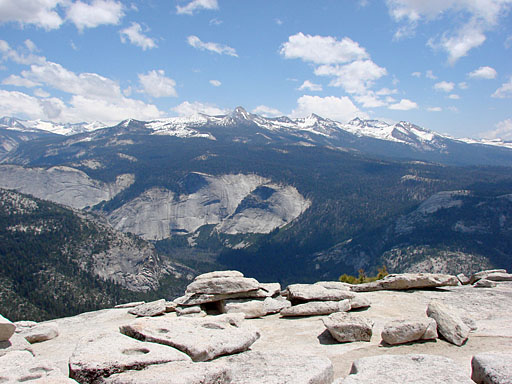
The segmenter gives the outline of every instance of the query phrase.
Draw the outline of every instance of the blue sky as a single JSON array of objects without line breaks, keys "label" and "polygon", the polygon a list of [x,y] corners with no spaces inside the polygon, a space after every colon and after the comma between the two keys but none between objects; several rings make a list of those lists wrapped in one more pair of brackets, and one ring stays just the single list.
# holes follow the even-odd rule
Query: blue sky
[{"label": "blue sky", "polygon": [[159,0],[135,1],[113,0],[0,0],[0,115],[65,122],[96,121],[115,123],[127,118],[146,120],[195,113],[222,114],[240,105],[253,112],[268,116],[284,115],[301,117],[314,113],[340,121],[347,121],[357,116],[392,121],[406,120],[436,131],[459,137],[479,137],[512,139],[512,0]]}]

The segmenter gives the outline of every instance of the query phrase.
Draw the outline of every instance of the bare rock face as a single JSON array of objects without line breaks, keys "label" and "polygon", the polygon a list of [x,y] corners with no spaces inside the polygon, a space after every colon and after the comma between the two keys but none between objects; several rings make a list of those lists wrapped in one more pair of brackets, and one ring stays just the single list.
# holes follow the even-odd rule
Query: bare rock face
[{"label": "bare rock face", "polygon": [[480,279],[473,284],[473,287],[478,288],[492,288],[496,287],[497,284],[493,281],[488,279],[489,278],[483,278],[481,279]]},{"label": "bare rock face", "polygon": [[129,174],[119,175],[114,183],[106,183],[92,179],[85,173],[77,169],[65,166],[58,166],[47,169],[41,168],[29,168],[13,165],[2,165],[0,168],[0,187],[10,189],[14,189],[20,192],[32,195],[36,197],[69,206],[78,209],[82,209],[88,206],[93,206],[101,202],[110,200],[134,182],[134,176]]},{"label": "bare rock face", "polygon": [[401,384],[405,383],[426,384],[475,384],[466,375],[463,369],[458,366],[453,360],[442,356],[416,354],[414,355],[386,355],[367,357],[356,360],[353,364],[349,376],[343,380],[335,382],[335,384],[365,384],[369,383],[390,384]]},{"label": "bare rock face", "polygon": [[294,303],[309,301],[338,301],[347,299],[351,299],[355,296],[352,292],[341,289],[330,289],[326,288],[321,285],[311,284],[292,284],[287,287],[286,292],[289,300]]},{"label": "bare rock face", "polygon": [[252,384],[256,383],[275,384],[328,384],[332,383],[333,377],[333,367],[329,358],[311,355],[289,354],[274,352],[259,352],[251,351],[238,355],[221,358],[220,362],[227,365],[232,370],[232,383],[241,384]]},{"label": "bare rock face", "polygon": [[[488,278],[490,275],[499,276],[503,276],[507,277],[510,276],[505,269],[494,269],[490,270],[486,270],[478,272],[474,274],[470,277],[470,284],[473,284],[477,281],[484,278]],[[511,279],[512,281],[512,275],[511,277],[510,281]]]},{"label": "bare rock face", "polygon": [[77,382],[67,377],[53,364],[45,360],[39,360],[33,357],[31,353],[27,351],[14,351],[0,357],[0,383],[19,383],[30,382],[44,384],[68,384]]},{"label": "bare rock face", "polygon": [[384,279],[378,280],[374,282],[361,284],[352,286],[352,290],[358,292],[368,292],[380,290],[399,290],[418,289],[433,288],[445,286],[455,286],[459,285],[459,281],[456,276],[442,274],[422,273],[406,273],[402,274],[393,274],[387,275]]},{"label": "bare rock face", "polygon": [[199,279],[189,284],[186,290],[186,294],[207,294],[214,295],[233,294],[259,290],[259,285],[258,281],[252,278],[238,277],[216,277],[218,278],[204,279]]},{"label": "bare rock face", "polygon": [[12,322],[0,315],[0,342],[9,340],[10,337],[14,334],[16,327]]},{"label": "bare rock face", "polygon": [[472,373],[471,377],[474,382],[478,384],[508,384],[512,382],[512,354],[498,353],[483,353],[474,356],[471,361],[472,369]]},{"label": "bare rock face", "polygon": [[434,319],[426,319],[417,321],[395,320],[384,325],[384,328],[381,334],[382,340],[389,345],[395,345],[421,340],[427,340],[436,339],[438,335],[437,332],[437,325]]},{"label": "bare rock face", "polygon": [[0,341],[0,357],[14,351],[24,351],[28,352],[33,356],[33,352],[30,343],[22,336],[16,333],[11,336],[9,340],[4,341]]},{"label": "bare rock face", "polygon": [[461,273],[456,276],[461,284],[464,285],[465,285],[470,283],[470,278]]},{"label": "bare rock face", "polygon": [[285,308],[280,311],[281,316],[286,317],[313,316],[328,315],[337,312],[342,312],[349,311],[351,308],[349,300],[342,300],[340,301],[313,301],[302,304],[300,304]]},{"label": "bare rock face", "polygon": [[141,305],[146,303],[143,301],[138,301],[136,302],[132,302],[120,304],[117,305],[113,308],[120,309],[129,308],[133,308]]},{"label": "bare rock face", "polygon": [[315,283],[314,284],[314,285],[318,285],[328,289],[333,289],[349,291],[351,290],[351,284],[346,283],[338,281],[320,281]]},{"label": "bare rock face", "polygon": [[283,298],[276,298],[268,297],[263,300],[255,300],[239,299],[226,301],[225,308],[225,313],[243,313],[246,319],[263,317],[269,314],[277,313],[286,308],[291,307],[291,303],[287,300]]},{"label": "bare rock face", "polygon": [[130,309],[128,312],[133,315],[140,317],[147,317],[158,316],[166,313],[167,307],[165,299],[161,299],[156,301],[145,303]]},{"label": "bare rock face", "polygon": [[149,366],[141,370],[133,370],[113,375],[103,380],[104,384],[230,384],[234,383],[230,369],[226,366],[218,363],[211,363],[173,362],[162,364]]},{"label": "bare rock face", "polygon": [[38,324],[32,327],[28,328],[24,330],[20,333],[28,342],[32,344],[49,340],[53,339],[59,335],[59,331],[57,325],[52,323],[48,323],[44,324]]},{"label": "bare rock face", "polygon": [[452,308],[449,307],[437,300],[432,300],[429,304],[427,310],[427,316],[434,319],[436,322],[438,331],[446,340],[455,345],[460,346],[464,344],[468,337],[470,329]]},{"label": "bare rock face", "polygon": [[339,342],[370,341],[372,335],[373,321],[365,317],[357,315],[339,312],[341,313],[334,313],[322,320],[325,326],[332,336],[335,339]]},{"label": "bare rock face", "polygon": [[225,270],[223,271],[214,271],[206,273],[196,276],[194,280],[207,280],[215,278],[234,277],[244,277],[243,273],[233,270]]},{"label": "bare rock face", "polygon": [[119,333],[95,333],[81,339],[78,343],[75,350],[69,360],[69,365],[70,377],[76,380],[80,383],[91,383],[104,377],[108,377],[113,374],[133,369],[141,369],[149,365],[180,361],[190,361],[190,358],[185,354],[171,347],[161,345],[153,343],[139,341]]},{"label": "bare rock face", "polygon": [[120,331],[124,334],[138,339],[168,345],[187,353],[195,361],[208,361],[220,356],[246,351],[260,336],[258,331],[244,323],[244,314],[229,314],[208,318],[185,318],[181,317],[168,319],[144,318],[137,320],[133,323],[121,326]]},{"label": "bare rock face", "polygon": [[350,300],[351,309],[360,309],[367,308],[371,306],[371,302],[360,294],[355,294],[355,296],[351,299]]}]

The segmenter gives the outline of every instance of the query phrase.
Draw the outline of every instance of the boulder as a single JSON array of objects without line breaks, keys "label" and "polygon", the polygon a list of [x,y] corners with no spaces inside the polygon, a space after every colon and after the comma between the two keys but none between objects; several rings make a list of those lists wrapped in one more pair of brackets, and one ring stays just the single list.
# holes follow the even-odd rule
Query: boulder
[{"label": "boulder", "polygon": [[0,383],[26,383],[24,382],[43,384],[64,384],[77,383],[76,381],[65,376],[60,369],[56,367],[53,363],[43,360],[36,359],[29,351],[15,351],[6,354],[0,357]]},{"label": "boulder", "polygon": [[351,286],[352,291],[359,292],[367,292],[381,290],[397,290],[420,289],[433,288],[445,286],[455,286],[459,285],[459,281],[456,276],[443,274],[425,273],[405,273],[403,274],[392,274],[388,275],[382,279],[374,282],[359,284]]},{"label": "boulder", "polygon": [[185,308],[180,307],[176,307],[176,314],[177,316],[196,317],[203,317],[208,316],[206,312],[202,310],[200,306],[192,306],[190,307],[183,307]]},{"label": "boulder", "polygon": [[353,362],[350,373],[345,379],[335,383],[350,384],[366,384],[370,383],[389,384],[401,384],[405,383],[424,384],[475,384],[467,376],[464,369],[450,359],[442,356],[430,355],[413,354],[409,355],[384,355],[361,358]]},{"label": "boulder", "polygon": [[244,299],[274,297],[280,295],[280,287],[279,283],[272,283],[268,284],[260,284],[260,289],[243,292],[239,292],[227,294],[216,294],[194,293],[187,293],[173,301],[178,305],[183,306],[192,306],[222,301],[232,299]]},{"label": "boulder", "polygon": [[468,277],[461,273],[461,274],[456,275],[457,278],[462,285],[466,285],[470,283],[470,279]]},{"label": "boulder", "polygon": [[268,384],[328,384],[332,383],[333,377],[333,367],[331,362],[328,358],[314,355],[288,354],[277,352],[262,352],[251,351],[232,356],[221,358],[220,362],[227,365],[232,370],[232,383],[243,384],[263,383]]},{"label": "boulder", "polygon": [[346,283],[338,281],[320,281],[315,283],[314,284],[314,285],[318,285],[328,289],[335,289],[349,291],[351,290],[351,284]]},{"label": "boulder", "polygon": [[199,280],[218,278],[233,277],[244,277],[243,273],[242,273],[238,271],[230,270],[226,270],[224,271],[214,271],[202,274],[195,277],[194,281]]},{"label": "boulder", "polygon": [[192,294],[194,293],[216,295],[241,293],[244,292],[255,291],[259,289],[260,285],[255,279],[242,277],[217,277],[213,278],[205,278],[197,279],[189,285],[186,290],[186,294]]},{"label": "boulder", "polygon": [[19,334],[24,337],[28,342],[32,344],[49,340],[56,338],[59,334],[58,326],[54,323],[47,323],[43,324],[38,324],[32,327],[25,329]]},{"label": "boulder", "polygon": [[267,313],[264,307],[264,302],[257,300],[244,301],[238,300],[232,300],[226,302],[225,307],[225,313],[243,313],[246,319],[253,318],[257,318],[265,316]]},{"label": "boulder", "polygon": [[485,279],[492,281],[512,281],[512,274],[501,272],[494,272],[496,273],[491,273],[486,276]]},{"label": "boulder", "polygon": [[80,339],[74,351],[69,360],[69,367],[70,377],[81,383],[91,383],[103,377],[108,377],[113,374],[133,369],[141,369],[149,365],[180,361],[190,361],[190,358],[185,354],[171,347],[165,346],[158,344],[140,341],[134,339],[116,332],[109,333],[95,333]]},{"label": "boulder", "polygon": [[471,362],[472,370],[472,374],[471,376],[472,380],[478,384],[508,384],[512,383],[512,354],[498,353],[483,353],[474,356]]},{"label": "boulder", "polygon": [[16,321],[18,322],[14,322],[14,324],[16,327],[15,331],[16,333],[20,333],[23,331],[33,327],[37,325],[38,323],[34,321]]},{"label": "boulder", "polygon": [[267,315],[268,314],[272,314],[281,312],[283,309],[291,307],[291,302],[281,296],[277,296],[276,298],[269,297],[264,300],[263,303],[264,309]]},{"label": "boulder", "polygon": [[429,340],[438,338],[437,329],[437,325],[434,319],[426,319],[424,320],[419,320],[415,321],[409,320],[394,320],[384,325],[384,328],[381,334],[382,340],[389,345],[395,345],[421,340]]},{"label": "boulder", "polygon": [[146,301],[138,301],[136,302],[132,302],[120,304],[116,305],[114,308],[118,309],[131,308],[139,306],[146,303],[144,302]]},{"label": "boulder", "polygon": [[161,299],[156,301],[145,303],[132,308],[127,312],[133,315],[140,317],[147,317],[158,316],[166,313],[166,299]]},{"label": "boulder", "polygon": [[14,351],[27,351],[33,355],[33,350],[32,352],[31,344],[22,336],[16,333],[11,336],[9,340],[4,341],[0,341],[0,357]]},{"label": "boulder", "polygon": [[165,306],[165,313],[169,313],[174,312],[176,311],[177,305],[175,302],[171,301],[166,301]]},{"label": "boulder", "polygon": [[335,339],[339,342],[370,341],[372,335],[373,321],[362,316],[342,312],[338,313],[333,313],[326,318],[322,319],[325,326],[332,336]]},{"label": "boulder", "polygon": [[125,371],[125,372],[113,375],[103,380],[104,384],[228,384],[235,383],[232,379],[231,372],[227,366],[217,363],[211,363],[173,362],[159,365],[153,365],[140,370]]},{"label": "boulder", "polygon": [[320,285],[312,284],[292,284],[287,287],[286,294],[288,298],[293,304],[311,301],[339,301],[352,298],[355,296],[352,292],[344,290],[326,288]]},{"label": "boulder", "polygon": [[9,340],[12,335],[14,334],[16,327],[12,322],[0,315],[0,342]]},{"label": "boulder", "polygon": [[354,309],[360,309],[367,308],[371,306],[371,302],[360,294],[356,294],[355,297],[349,300],[350,302],[351,310]]},{"label": "boulder", "polygon": [[492,274],[507,274],[507,271],[504,269],[494,269],[490,270],[485,270],[478,272],[474,274],[470,277],[470,284],[474,284],[475,282]]},{"label": "boulder", "polygon": [[244,314],[227,314],[214,317],[200,318],[182,318],[184,317],[162,319],[154,318],[144,318],[138,319],[131,323],[120,327],[120,331],[124,334],[138,339],[168,345],[188,354],[195,361],[208,361],[220,356],[246,351],[260,336],[258,331],[244,323]]},{"label": "boulder", "polygon": [[280,311],[281,316],[286,317],[311,316],[324,315],[328,315],[337,312],[347,311],[350,310],[350,304],[349,300],[344,300],[340,301],[313,301],[285,308]]},{"label": "boulder", "polygon": [[482,278],[474,283],[473,286],[473,287],[478,288],[492,288],[496,287],[497,284],[493,281],[492,281],[487,278]]},{"label": "boulder", "polygon": [[434,319],[437,324],[438,331],[446,340],[455,345],[460,346],[467,340],[470,330],[470,329],[453,309],[449,307],[437,300],[432,300],[427,307],[427,316]]}]

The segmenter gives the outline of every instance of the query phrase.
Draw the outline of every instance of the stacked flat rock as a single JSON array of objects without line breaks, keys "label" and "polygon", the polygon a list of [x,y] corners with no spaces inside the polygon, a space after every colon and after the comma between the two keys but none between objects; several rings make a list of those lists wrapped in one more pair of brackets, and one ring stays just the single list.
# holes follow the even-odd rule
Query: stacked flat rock
[{"label": "stacked flat rock", "polygon": [[470,284],[474,284],[476,282],[481,279],[486,279],[492,281],[512,281],[512,274],[507,273],[506,269],[494,269],[492,270],[486,270],[478,272],[472,275],[470,279]]},{"label": "stacked flat rock", "polygon": [[420,289],[433,288],[445,286],[456,286],[460,284],[459,279],[455,276],[443,274],[423,273],[404,273],[402,274],[392,274],[388,275],[382,279],[374,282],[360,284],[351,286],[352,291],[359,292],[368,292],[382,290],[397,290]]},{"label": "stacked flat rock", "polygon": [[337,380],[333,384],[366,384],[370,383],[389,384],[401,384],[405,383],[424,384],[475,384],[466,374],[464,370],[451,359],[441,356],[431,355],[413,354],[411,355],[386,355],[367,357],[354,361],[349,375],[344,379]]},{"label": "stacked flat rock", "polygon": [[120,327],[121,333],[140,340],[171,346],[189,355],[193,361],[208,361],[220,356],[242,352],[247,350],[260,336],[259,332],[245,323],[243,314],[226,314],[213,317],[197,318],[185,318],[181,317],[164,319],[160,318],[150,318],[146,317],[138,319],[131,323]]},{"label": "stacked flat rock", "polygon": [[393,345],[401,344],[421,340],[432,340],[438,338],[437,329],[437,324],[434,318],[414,321],[410,320],[394,320],[384,325],[384,328],[381,334],[382,339],[386,344]]}]

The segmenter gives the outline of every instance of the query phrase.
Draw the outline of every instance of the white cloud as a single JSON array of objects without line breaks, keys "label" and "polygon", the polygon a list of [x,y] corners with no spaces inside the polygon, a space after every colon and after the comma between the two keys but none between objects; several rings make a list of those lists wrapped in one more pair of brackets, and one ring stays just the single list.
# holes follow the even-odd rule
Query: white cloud
[{"label": "white cloud", "polygon": [[428,79],[435,80],[437,79],[437,76],[434,75],[432,70],[427,70],[425,75]]},{"label": "white cloud", "polygon": [[491,131],[485,132],[479,135],[483,138],[494,139],[512,140],[512,119],[507,119],[496,124],[496,129]]},{"label": "white cloud", "polygon": [[10,85],[20,87],[32,88],[38,86],[42,85],[41,84],[31,80],[21,77],[17,75],[11,75],[4,80],[3,79],[2,84],[6,85]]},{"label": "white cloud", "polygon": [[222,85],[221,81],[212,79],[212,80],[209,81],[210,84],[215,87],[220,87]]},{"label": "white cloud", "polygon": [[483,66],[469,73],[468,76],[471,78],[488,79],[492,79],[496,78],[497,74],[496,70],[494,68],[487,66]]},{"label": "white cloud", "polygon": [[281,55],[288,59],[300,59],[306,62],[311,62],[317,64],[337,64],[346,63],[355,60],[367,59],[369,56],[365,49],[359,46],[360,45],[346,36],[340,41],[333,37],[329,36],[316,36],[306,35],[299,33],[289,37],[288,42],[283,43],[280,50]]},{"label": "white cloud", "polygon": [[343,122],[349,121],[356,117],[367,118],[368,116],[359,110],[348,97],[344,96],[340,98],[332,96],[324,97],[305,95],[297,100],[297,108],[293,110],[291,116],[294,117],[304,117],[314,113],[320,116]]},{"label": "white cloud", "polygon": [[303,84],[297,89],[300,90],[321,91],[323,90],[322,86],[319,84],[314,83],[308,80],[307,80],[303,82]]},{"label": "white cloud", "polygon": [[419,78],[421,77],[421,72],[415,72],[411,73],[411,76]]},{"label": "white cloud", "polygon": [[253,113],[266,117],[274,117],[283,116],[283,113],[277,109],[263,105],[260,105],[253,109],[252,112]]},{"label": "white cloud", "polygon": [[156,98],[163,97],[177,97],[177,93],[175,89],[176,83],[173,79],[166,77],[164,70],[153,70],[145,74],[138,74],[139,81],[142,86],[145,93],[151,96]]},{"label": "white cloud", "polygon": [[455,100],[459,100],[460,98],[461,97],[457,94],[451,94],[447,97],[450,99]]},{"label": "white cloud", "polygon": [[[22,47],[17,50],[11,48],[7,42],[3,40],[0,40],[0,53],[2,53],[3,58],[7,60],[11,60],[19,64],[28,65],[36,63],[41,63],[45,62],[45,58],[34,54],[30,52],[26,54],[26,50]],[[21,51],[25,50],[25,52]],[[25,46],[26,49],[26,43]]]},{"label": "white cloud", "polygon": [[208,103],[194,102],[190,102],[186,101],[171,109],[176,113],[181,116],[190,116],[196,114],[201,113],[213,116],[226,114],[228,111],[220,108],[213,104]]},{"label": "white cloud", "polygon": [[459,88],[464,90],[469,88],[468,84],[465,82],[462,82],[458,83],[458,86]]},{"label": "white cloud", "polygon": [[434,89],[437,91],[450,92],[454,89],[455,85],[453,82],[442,81],[440,82],[439,82],[434,85]]},{"label": "white cloud", "polygon": [[29,39],[26,39],[24,42],[25,47],[31,52],[35,52],[38,51],[37,47],[34,42]]},{"label": "white cloud", "polygon": [[67,19],[74,23],[78,30],[82,32],[84,28],[94,28],[100,25],[118,25],[124,15],[123,6],[120,2],[112,0],[94,0],[89,4],[78,0],[70,5],[66,13]]},{"label": "white cloud", "polygon": [[204,42],[200,40],[197,36],[192,35],[187,38],[188,44],[195,48],[212,52],[219,54],[224,54],[235,57],[239,57],[238,56],[235,49],[226,45],[210,42]]},{"label": "white cloud", "polygon": [[407,99],[401,99],[400,103],[393,104],[388,107],[389,109],[394,110],[406,111],[408,110],[417,109],[418,107],[417,103]]},{"label": "white cloud", "polygon": [[384,96],[395,94],[399,93],[397,89],[382,88],[376,92],[377,95]]},{"label": "white cloud", "polygon": [[432,112],[441,112],[442,110],[442,108],[440,107],[429,107],[428,106],[427,111]]},{"label": "white cloud", "polygon": [[42,89],[38,88],[33,91],[34,96],[36,96],[40,98],[47,98],[51,96],[48,92],[47,92]]},{"label": "white cloud", "polygon": [[452,65],[461,58],[467,55],[470,50],[483,44],[486,39],[481,26],[476,24],[475,22],[471,22],[459,29],[454,35],[450,36],[444,35],[438,43],[433,40],[430,40],[429,45],[434,48],[441,48],[448,53],[448,62]]},{"label": "white cloud", "polygon": [[366,108],[372,108],[381,107],[387,105],[387,103],[380,99],[376,93],[372,92],[368,92],[367,94],[361,95],[357,95],[354,97],[356,101]]},{"label": "white cloud", "polygon": [[330,76],[335,78],[330,83],[331,86],[342,87],[346,92],[350,93],[365,94],[368,88],[372,86],[374,81],[387,74],[386,69],[378,66],[373,61],[369,60],[359,61],[360,60],[344,65],[322,65],[315,69],[315,74],[319,76]]},{"label": "white cloud", "polygon": [[196,11],[204,9],[209,10],[215,10],[219,9],[217,0],[192,0],[187,5],[183,6],[177,6],[177,14],[183,14],[192,15]]},{"label": "white cloud", "polygon": [[505,98],[512,97],[512,75],[506,83],[505,83],[492,94],[492,97],[497,98]]},{"label": "white cloud", "polygon": [[0,90],[0,116],[18,116],[32,118],[39,118],[43,115],[43,111],[38,99],[21,92]]},{"label": "white cloud", "polygon": [[57,29],[62,25],[63,20],[56,10],[58,6],[65,2],[62,0],[2,0],[0,3],[0,23],[10,22],[14,22],[18,23],[22,26],[29,24],[46,29],[46,30]]},{"label": "white cloud", "polygon": [[141,25],[135,22],[132,22],[131,26],[124,29],[120,31],[120,37],[122,42],[125,43],[129,40],[129,42],[133,44],[142,48],[143,50],[150,49],[157,47],[157,45],[154,40],[148,37],[142,33],[142,29]]}]

